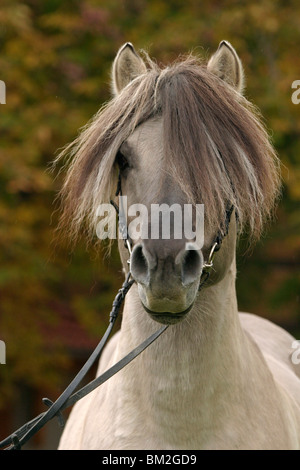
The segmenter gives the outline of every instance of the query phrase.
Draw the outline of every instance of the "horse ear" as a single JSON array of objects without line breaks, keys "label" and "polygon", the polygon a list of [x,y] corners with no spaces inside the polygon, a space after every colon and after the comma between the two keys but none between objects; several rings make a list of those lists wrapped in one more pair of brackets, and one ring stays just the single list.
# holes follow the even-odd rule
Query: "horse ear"
[{"label": "horse ear", "polygon": [[130,43],[125,43],[119,50],[113,63],[112,72],[112,88],[115,95],[119,94],[124,87],[135,78],[141,74],[145,73],[147,69],[146,66],[141,58],[136,52],[132,44]]},{"label": "horse ear", "polygon": [[216,52],[210,59],[207,66],[207,69],[232,86],[239,92],[242,93],[244,86],[244,74],[242,64],[235,50],[229,42],[223,40],[220,43],[218,48]]}]

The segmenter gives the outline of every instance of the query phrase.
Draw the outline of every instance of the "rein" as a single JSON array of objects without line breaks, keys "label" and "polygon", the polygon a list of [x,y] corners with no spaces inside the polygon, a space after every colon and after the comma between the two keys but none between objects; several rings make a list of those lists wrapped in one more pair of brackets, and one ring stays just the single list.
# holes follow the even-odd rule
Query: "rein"
[{"label": "rein", "polygon": [[130,277],[130,272],[126,278],[122,286],[119,290],[113,302],[110,317],[109,324],[104,335],[82,368],[64,391],[54,403],[49,398],[44,398],[43,403],[50,408],[25,424],[9,436],[0,442],[0,449],[7,450],[20,450],[24,444],[38,432],[49,421],[57,415],[59,423],[62,427],[65,423],[61,412],[65,409],[73,405],[106,381],[118,372],[142,352],[166,330],[169,325],[165,325],[158,330],[113,366],[98,377],[76,392],[73,393],[101,353],[106,343],[118,316],[119,311],[127,293],[134,282]]},{"label": "rein", "polygon": [[[135,281],[131,277],[130,269],[122,286],[119,290],[112,304],[112,309],[109,316],[109,324],[102,338],[84,365],[80,370],[72,381],[54,403],[48,398],[43,398],[43,402],[48,408],[48,410],[40,414],[25,424],[10,435],[0,442],[0,449],[7,450],[18,450],[53,418],[57,417],[60,425],[64,427],[64,419],[62,415],[62,411],[71,406],[101,385],[127,365],[140,354],[149,346],[167,329],[169,325],[164,325],[128,354],[98,377],[93,380],[76,392],[75,391],[92,366],[100,355],[109,337],[118,316],[120,309],[129,290]],[[225,226],[225,230],[222,234],[220,230],[212,243],[208,259],[204,264],[199,286],[199,291],[208,279],[212,268],[215,254],[220,249],[223,239],[228,233],[230,220],[233,209],[233,205],[226,211]],[[132,246],[127,234],[127,228],[124,220],[120,220],[118,206],[112,201],[110,201],[117,211],[120,231],[123,236],[125,245],[129,253],[129,258],[131,255]],[[121,193],[121,179],[119,173],[118,185],[116,196]],[[130,257],[128,263],[130,266]]]}]

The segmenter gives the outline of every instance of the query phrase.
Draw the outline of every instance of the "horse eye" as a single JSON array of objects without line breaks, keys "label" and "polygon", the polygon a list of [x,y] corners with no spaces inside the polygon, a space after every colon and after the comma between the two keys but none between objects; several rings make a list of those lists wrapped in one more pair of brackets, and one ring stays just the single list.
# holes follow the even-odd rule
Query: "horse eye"
[{"label": "horse eye", "polygon": [[127,158],[120,152],[122,151],[118,151],[118,152],[116,156],[116,163],[118,164],[120,171],[124,171],[125,169],[129,168],[129,164]]}]

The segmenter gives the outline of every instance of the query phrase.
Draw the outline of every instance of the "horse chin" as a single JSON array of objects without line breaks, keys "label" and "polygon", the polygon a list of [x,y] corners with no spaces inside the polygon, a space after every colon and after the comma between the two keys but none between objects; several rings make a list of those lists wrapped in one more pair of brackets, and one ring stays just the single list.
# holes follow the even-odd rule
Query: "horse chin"
[{"label": "horse chin", "polygon": [[170,312],[156,312],[149,309],[142,303],[143,307],[152,319],[159,323],[164,324],[175,324],[183,320],[187,314],[191,309],[193,306],[193,302],[186,310],[179,312],[174,313]]},{"label": "horse chin", "polygon": [[139,298],[144,309],[154,321],[164,324],[174,324],[183,320],[194,305],[198,290],[199,281],[190,285],[189,287],[185,287],[177,285],[171,289],[170,287],[167,292],[153,288],[151,289],[138,283],[138,292]]}]

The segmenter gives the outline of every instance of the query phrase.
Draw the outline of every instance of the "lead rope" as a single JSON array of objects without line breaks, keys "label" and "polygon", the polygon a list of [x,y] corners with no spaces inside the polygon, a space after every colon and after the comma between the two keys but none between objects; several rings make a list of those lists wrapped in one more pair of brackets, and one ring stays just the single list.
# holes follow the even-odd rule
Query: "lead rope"
[{"label": "lead rope", "polygon": [[50,408],[25,424],[9,436],[0,442],[0,449],[9,450],[20,450],[24,444],[38,432],[49,421],[57,415],[60,425],[63,426],[64,422],[61,412],[68,407],[73,405],[82,398],[109,379],[129,363],[142,352],[166,330],[169,325],[165,325],[158,330],[122,359],[101,375],[79,390],[75,393],[73,393],[101,353],[106,342],[111,332],[119,313],[122,304],[128,291],[134,282],[130,277],[130,272],[129,272],[122,286],[119,290],[113,302],[110,316],[109,325],[104,335],[82,368],[73,380],[55,402],[53,402],[47,398],[43,399],[44,404]]}]

